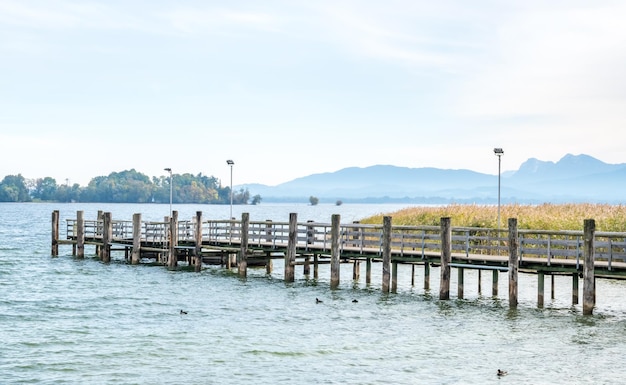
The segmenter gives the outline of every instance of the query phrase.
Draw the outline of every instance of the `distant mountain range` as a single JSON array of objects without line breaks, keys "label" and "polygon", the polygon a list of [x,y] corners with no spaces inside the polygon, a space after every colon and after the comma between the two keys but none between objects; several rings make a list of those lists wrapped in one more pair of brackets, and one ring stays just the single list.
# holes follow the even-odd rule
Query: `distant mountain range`
[{"label": "distant mountain range", "polygon": [[[356,202],[368,203],[381,202],[434,203],[477,203],[486,204],[497,203],[498,176],[463,170],[428,168],[410,168],[385,165],[376,165],[364,168],[352,167],[333,172],[309,175],[275,186],[256,184],[241,185],[236,188],[247,188],[252,196],[259,194],[264,202],[308,202],[310,196],[316,196],[320,202],[333,203],[339,200],[345,203]],[[608,164],[587,155],[574,155],[568,154],[555,163],[532,158],[523,163],[517,171],[509,171],[501,175],[501,202],[506,203],[553,203],[576,202],[603,203],[626,203],[626,164]]]}]

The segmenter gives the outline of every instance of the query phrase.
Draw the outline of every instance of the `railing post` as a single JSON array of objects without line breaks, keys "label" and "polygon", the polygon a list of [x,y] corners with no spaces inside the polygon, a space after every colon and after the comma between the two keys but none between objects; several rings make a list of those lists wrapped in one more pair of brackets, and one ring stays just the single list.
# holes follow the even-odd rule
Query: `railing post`
[{"label": "railing post", "polygon": [[583,315],[592,315],[595,304],[595,273],[594,269],[595,255],[595,249],[594,245],[595,237],[595,220],[591,219],[586,219],[584,222],[584,248],[583,252],[584,256],[583,277]]},{"label": "railing post", "polygon": [[77,211],[76,234],[77,237],[76,242],[76,256],[79,258],[84,258],[85,252],[85,238],[84,215],[84,211],[80,210]]},{"label": "railing post", "polygon": [[331,289],[335,289],[339,286],[340,280],[340,214],[333,214],[331,218],[331,265],[330,263],[331,272],[330,283]]},{"label": "railing post", "polygon": [[518,260],[519,248],[519,242],[517,220],[516,218],[509,218],[508,220],[509,238],[508,236],[509,250],[508,275],[509,277],[509,308],[513,309],[517,308],[518,302],[518,274],[519,264]]},{"label": "railing post", "polygon": [[296,257],[297,235],[297,213],[290,213],[289,220],[289,224],[288,245],[287,252],[285,255],[284,268],[285,282],[294,282],[295,278],[295,267],[294,265]]},{"label": "railing post", "polygon": [[178,245],[178,211],[174,210],[171,213],[169,229],[169,248],[168,269],[175,269],[177,266],[178,258],[176,248]]},{"label": "railing post", "polygon": [[391,216],[383,216],[383,247],[382,254],[383,252],[382,275],[382,293],[389,293],[390,289],[391,249],[391,238],[392,220]]},{"label": "railing post", "polygon": [[60,215],[59,210],[55,210],[52,212],[51,225],[52,223],[51,234],[51,256],[58,256],[59,249],[58,245],[59,237],[59,219]]},{"label": "railing post", "polygon": [[102,238],[101,259],[104,263],[109,263],[111,259],[110,251],[111,253],[111,247],[110,243],[112,239],[112,217],[110,212],[104,212],[103,215],[103,231]]},{"label": "railing post", "polygon": [[439,296],[440,300],[448,300],[450,297],[449,293],[450,289],[450,268],[449,264],[451,261],[451,219],[448,217],[444,217],[440,219],[441,235],[441,259],[440,290],[440,294]]},{"label": "railing post", "polygon": [[131,256],[131,264],[135,265],[140,262],[141,254],[141,220],[142,216],[141,213],[134,213],[133,216],[133,244]]},{"label": "railing post", "polygon": [[202,254],[202,244],[203,240],[202,235],[203,237],[202,230],[202,211],[197,211],[195,219],[195,240],[194,257],[195,255],[194,270],[196,272],[200,272],[202,268],[203,257]]},{"label": "railing post", "polygon": [[247,262],[249,231],[249,213],[242,213],[241,228],[241,238],[240,251],[238,255],[238,273],[240,277],[247,277]]}]

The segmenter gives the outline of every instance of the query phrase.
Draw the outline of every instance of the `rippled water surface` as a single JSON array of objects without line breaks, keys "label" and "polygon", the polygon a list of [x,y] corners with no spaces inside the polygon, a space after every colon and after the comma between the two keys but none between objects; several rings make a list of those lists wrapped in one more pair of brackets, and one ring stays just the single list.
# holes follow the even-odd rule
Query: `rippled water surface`
[{"label": "rippled water surface", "polygon": [[[86,219],[94,219],[97,210],[111,211],[114,219],[131,219],[134,212],[141,212],[145,219],[161,219],[170,209],[164,205],[0,204],[0,384],[26,383],[41,384],[240,384],[310,383],[319,384],[556,384],[623,384],[623,362],[626,350],[626,282],[602,280],[597,281],[597,305],[593,317],[582,316],[580,305],[571,306],[571,277],[555,277],[556,297],[551,301],[548,279],[546,308],[536,309],[536,276],[520,275],[520,307],[515,312],[508,309],[505,273],[500,276],[500,297],[491,297],[491,273],[482,275],[482,293],[478,293],[476,271],[465,274],[465,300],[456,299],[454,285],[451,301],[438,301],[438,269],[431,269],[431,291],[422,289],[423,269],[416,268],[415,286],[411,286],[411,267],[400,266],[398,293],[386,295],[380,291],[380,265],[374,264],[372,284],[366,286],[363,273],[360,281],[354,283],[350,265],[342,265],[342,281],[339,290],[330,291],[328,265],[321,266],[318,281],[305,277],[299,269],[294,284],[283,283],[281,261],[275,261],[273,274],[267,275],[264,269],[250,269],[247,280],[221,268],[208,266],[200,273],[147,265],[127,266],[120,255],[109,265],[96,260],[88,245],[86,260],[73,259],[70,246],[60,246],[60,257],[50,257],[50,220],[52,210],[60,209],[62,218],[74,217],[76,210],[84,210]],[[341,213],[342,223],[373,214],[393,211],[402,206],[346,205],[339,206],[271,205],[235,207],[235,215],[248,210],[252,220],[288,221],[288,212],[297,212],[300,220],[330,221],[330,214]],[[201,209],[205,218],[226,219],[229,206],[175,206],[183,219]],[[497,368],[509,371],[503,379],[496,376]]]}]

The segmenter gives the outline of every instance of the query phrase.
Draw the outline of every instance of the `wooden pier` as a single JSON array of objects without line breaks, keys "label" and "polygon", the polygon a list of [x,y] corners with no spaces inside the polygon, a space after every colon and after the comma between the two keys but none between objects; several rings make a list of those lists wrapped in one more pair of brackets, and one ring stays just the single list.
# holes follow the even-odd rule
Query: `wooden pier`
[{"label": "wooden pier", "polygon": [[382,292],[397,290],[399,264],[412,264],[412,284],[416,265],[424,267],[424,289],[430,289],[430,266],[440,266],[440,300],[450,299],[450,277],[452,268],[457,270],[457,298],[463,298],[465,270],[492,271],[492,295],[497,296],[499,272],[508,272],[509,306],[516,309],[518,302],[518,272],[537,274],[537,305],[543,308],[545,275],[552,277],[553,288],[555,274],[572,276],[572,304],[579,304],[579,279],[583,279],[583,314],[592,314],[595,303],[595,278],[626,279],[626,233],[596,231],[594,219],[585,219],[582,231],[517,230],[517,218],[509,218],[507,229],[453,227],[450,218],[441,218],[440,226],[393,226],[391,216],[384,217],[383,225],[341,224],[339,215],[332,215],[330,223],[298,222],[296,213],[291,213],[288,222],[251,221],[248,213],[242,214],[241,220],[204,220],[200,211],[190,220],[179,220],[177,210],[162,222],[143,222],[140,214],[134,214],[132,220],[114,220],[109,212],[99,212],[95,220],[85,220],[81,210],[61,228],[59,210],[52,213],[52,256],[58,255],[59,245],[73,245],[73,255],[82,258],[85,254],[85,245],[95,245],[97,256],[104,262],[110,262],[112,251],[123,251],[125,259],[132,264],[147,262],[160,264],[174,270],[182,262],[199,272],[205,264],[218,264],[230,269],[236,266],[239,275],[245,277],[249,266],[264,266],[270,274],[274,258],[284,259],[284,280],[294,282],[296,266],[302,266],[307,276],[313,264],[314,277],[318,279],[318,265],[325,263],[330,264],[330,286],[335,289],[340,283],[340,264],[352,264],[353,279],[360,280],[360,264],[365,261],[367,285],[371,283],[373,263],[382,263]]}]

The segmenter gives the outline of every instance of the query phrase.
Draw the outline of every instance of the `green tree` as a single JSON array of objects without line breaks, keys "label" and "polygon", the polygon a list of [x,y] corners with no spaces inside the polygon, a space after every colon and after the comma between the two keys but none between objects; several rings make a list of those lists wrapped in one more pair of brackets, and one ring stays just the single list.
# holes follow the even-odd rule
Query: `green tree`
[{"label": "green tree", "polygon": [[58,199],[56,196],[58,187],[55,179],[50,177],[45,177],[44,179],[40,178],[35,181],[34,189],[32,192],[32,198],[44,201],[50,201]]},{"label": "green tree", "polygon": [[310,204],[313,206],[317,205],[319,203],[319,199],[318,198],[314,196],[310,196],[309,199]]},{"label": "green tree", "polygon": [[5,202],[30,202],[31,198],[26,184],[25,178],[20,174],[16,175],[11,175],[5,176],[0,185],[0,201]]},{"label": "green tree", "polygon": [[258,194],[254,196],[253,195],[251,203],[252,205],[256,205],[260,203],[262,199],[260,195]]}]

